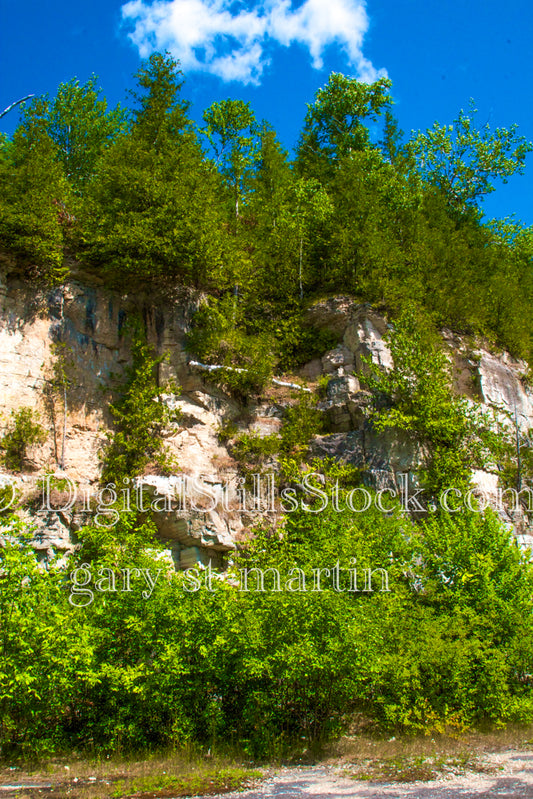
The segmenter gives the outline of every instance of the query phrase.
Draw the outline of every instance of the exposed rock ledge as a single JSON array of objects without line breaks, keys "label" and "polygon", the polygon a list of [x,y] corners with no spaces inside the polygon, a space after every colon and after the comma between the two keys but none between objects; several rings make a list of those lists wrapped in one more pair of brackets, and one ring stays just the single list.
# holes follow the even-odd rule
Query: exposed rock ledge
[{"label": "exposed rock ledge", "polygon": [[[53,390],[54,344],[64,341],[69,380],[64,473],[83,490],[95,490],[100,472],[99,451],[111,424],[106,408],[114,378],[121,373],[129,356],[124,327],[132,313],[140,311],[145,319],[149,340],[159,353],[168,353],[168,360],[160,366],[160,382],[173,379],[183,388],[180,396],[167,398],[182,410],[181,422],[168,431],[167,443],[176,456],[183,475],[196,478],[216,488],[228,483],[233,502],[240,486],[238,467],[216,434],[221,424],[230,421],[262,435],[277,430],[284,405],[292,402],[289,389],[269,402],[248,406],[246,412],[215,386],[201,370],[190,367],[185,342],[200,296],[186,291],[179,299],[153,304],[139,296],[129,297],[103,289],[86,278],[72,279],[62,288],[49,290],[22,283],[7,267],[0,277],[0,398],[4,426],[10,411],[27,405],[39,411],[50,432],[46,445],[31,450],[33,474],[17,476],[16,482],[25,495],[35,493],[35,481],[47,472],[57,470],[63,431],[63,409],[61,396]],[[308,322],[335,332],[341,344],[303,367],[299,376],[313,381],[323,374],[330,375],[326,397],[320,407],[329,419],[331,433],[314,441],[313,450],[317,455],[327,455],[365,465],[369,481],[378,486],[396,481],[399,471],[415,475],[424,455],[418,442],[392,431],[377,437],[366,425],[364,409],[368,398],[356,377],[364,370],[363,355],[387,368],[393,364],[385,339],[390,325],[367,304],[357,304],[348,297],[336,297],[314,304],[308,311]],[[533,425],[533,397],[524,378],[528,366],[504,353],[498,357],[485,349],[470,350],[467,341],[444,331],[454,361],[456,390],[485,403],[498,405],[517,415],[523,431]],[[184,567],[211,557],[216,563],[246,535],[254,515],[217,508],[213,510],[189,510],[155,515],[159,530],[176,564]],[[43,553],[69,551],[83,518],[74,511],[33,516],[37,526],[36,545]],[[495,475],[482,473],[475,475],[478,485],[495,490]],[[163,478],[147,477],[155,489]],[[532,542],[522,528],[522,543]]]}]

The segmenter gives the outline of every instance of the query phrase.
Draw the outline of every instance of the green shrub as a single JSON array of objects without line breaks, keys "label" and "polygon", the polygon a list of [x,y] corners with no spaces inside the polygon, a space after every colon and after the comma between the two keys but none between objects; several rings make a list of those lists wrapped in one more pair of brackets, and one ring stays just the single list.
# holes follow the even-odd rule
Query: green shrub
[{"label": "green shrub", "polygon": [[315,358],[319,358],[326,352],[339,344],[339,336],[326,329],[321,329],[305,324],[301,311],[276,319],[270,328],[276,340],[276,349],[278,353],[278,365],[281,371],[290,371],[302,365]]},{"label": "green shrub", "polygon": [[0,443],[1,447],[4,451],[4,462],[7,468],[14,471],[23,471],[27,457],[27,450],[30,446],[44,443],[47,437],[46,432],[40,423],[38,413],[30,408],[22,408],[17,411],[12,411],[10,424]]},{"label": "green shrub", "polygon": [[363,379],[375,393],[374,425],[379,431],[391,426],[413,432],[417,439],[426,445],[429,451],[429,457],[423,471],[425,486],[431,497],[438,497],[441,491],[451,487],[464,491],[469,489],[472,469],[483,465],[490,448],[498,445],[498,438],[494,431],[494,419],[464,398],[455,396],[451,387],[451,369],[449,361],[433,326],[427,315],[414,306],[409,306],[398,318],[388,340],[395,368],[387,372],[367,358],[370,375]]},{"label": "green shrub", "polygon": [[301,457],[305,457],[310,442],[313,436],[324,432],[324,417],[317,407],[317,399],[314,395],[302,392],[295,404],[286,408],[283,425],[281,429],[282,452],[287,455],[291,454]]},{"label": "green shrub", "polygon": [[[156,368],[163,358],[155,358],[141,331],[137,328],[133,333],[131,353],[131,364],[126,368],[125,379],[119,398],[109,406],[116,427],[111,434],[103,455],[102,482],[113,481],[118,484],[121,480],[141,474],[147,465],[153,461],[161,471],[170,471],[176,467],[164,445],[163,434],[168,425],[179,420],[179,412],[170,410],[160,397],[165,392],[157,383]],[[177,393],[176,386],[169,386],[167,390]]]},{"label": "green shrub", "polygon": [[238,460],[247,463],[258,465],[262,464],[264,460],[275,455],[279,452],[281,441],[280,437],[276,434],[262,436],[258,433],[253,432],[241,434],[236,440],[231,449],[232,455]]},{"label": "green shrub", "polygon": [[[124,514],[114,529],[89,527],[79,532],[82,546],[68,568],[90,564],[94,600],[85,607],[73,607],[68,600],[72,583],[68,573],[40,570],[14,522],[10,530],[20,538],[0,550],[0,696],[2,751],[56,751],[65,746],[104,751],[127,751],[190,743],[214,747],[230,740],[253,757],[270,757],[338,734],[362,714],[379,730],[415,733],[465,729],[477,724],[532,723],[533,708],[528,678],[533,669],[533,569],[495,516],[474,513],[438,516],[417,527],[398,508],[387,515],[373,507],[361,514],[345,509],[343,490],[351,490],[350,479],[339,495],[341,511],[334,507],[336,472],[316,483],[331,499],[321,514],[300,510],[288,514],[276,535],[258,525],[253,539],[235,558],[227,579],[213,574],[210,588],[207,570],[197,569],[198,587],[191,586],[191,574],[170,572],[155,553],[154,525]],[[278,568],[284,587],[293,567],[305,576],[306,591],[273,591],[273,580],[266,574],[264,592],[257,590],[251,574],[248,591],[240,590],[241,568]],[[132,591],[94,591],[99,569],[115,570],[119,589],[123,568],[161,570],[149,599],[138,588],[147,588],[141,572],[131,578]],[[389,591],[383,591],[377,575],[373,591],[363,591],[365,569],[387,569]],[[316,569],[333,569],[337,563],[343,571],[339,592],[326,572],[322,572],[320,592],[313,590]],[[348,568],[357,569],[357,592],[348,591]],[[322,503],[305,497],[312,507]]]},{"label": "green shrub", "polygon": [[229,297],[218,302],[213,300],[201,308],[195,315],[193,328],[188,341],[189,348],[202,362],[226,367],[208,374],[208,378],[245,401],[251,394],[258,394],[265,386],[271,377],[275,361],[275,348],[273,338],[267,334],[252,336],[247,334],[238,325],[238,309],[234,304],[234,297]]}]

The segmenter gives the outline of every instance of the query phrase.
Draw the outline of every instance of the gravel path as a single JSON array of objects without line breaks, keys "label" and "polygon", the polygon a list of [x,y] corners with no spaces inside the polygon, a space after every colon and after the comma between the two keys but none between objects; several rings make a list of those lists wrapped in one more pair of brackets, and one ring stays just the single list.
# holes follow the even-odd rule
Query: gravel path
[{"label": "gravel path", "polygon": [[350,767],[324,766],[285,768],[256,788],[244,792],[227,794],[212,799],[280,799],[331,799],[335,797],[353,799],[482,799],[490,797],[505,797],[509,799],[533,799],[533,754],[522,750],[512,750],[484,756],[483,763],[490,771],[484,773],[468,772],[459,776],[443,776],[431,781],[405,783],[393,782],[371,782],[354,780],[342,774]]}]

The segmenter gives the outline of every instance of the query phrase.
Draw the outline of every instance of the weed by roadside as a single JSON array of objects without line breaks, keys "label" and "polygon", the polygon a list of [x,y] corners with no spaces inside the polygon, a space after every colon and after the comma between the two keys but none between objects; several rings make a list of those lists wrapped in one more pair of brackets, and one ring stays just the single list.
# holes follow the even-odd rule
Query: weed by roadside
[{"label": "weed by roadside", "polygon": [[0,786],[17,785],[9,795],[21,799],[36,799],[45,793],[48,799],[160,799],[199,795],[210,795],[245,789],[262,779],[262,772],[218,757],[208,759],[190,758],[187,753],[173,753],[165,757],[159,756],[149,757],[141,761],[117,760],[54,760],[31,769],[23,768],[0,769]]},{"label": "weed by roadside", "polygon": [[468,752],[464,752],[456,757],[448,757],[440,755],[411,757],[405,756],[399,756],[383,760],[366,760],[357,765],[355,770],[345,769],[343,774],[357,780],[372,781],[399,782],[432,781],[442,776],[463,775],[468,771],[482,773],[488,772],[493,769],[481,763],[478,757]]}]

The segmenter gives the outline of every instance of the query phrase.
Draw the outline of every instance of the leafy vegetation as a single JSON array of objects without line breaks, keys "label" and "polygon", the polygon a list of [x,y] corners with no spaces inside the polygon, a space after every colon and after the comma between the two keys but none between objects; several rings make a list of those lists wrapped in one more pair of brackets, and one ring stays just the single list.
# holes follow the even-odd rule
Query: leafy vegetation
[{"label": "leafy vegetation", "polygon": [[[0,141],[0,235],[24,277],[61,282],[73,255],[110,287],[165,296],[184,286],[204,293],[190,331],[189,348],[204,364],[221,367],[211,377],[242,400],[261,392],[276,370],[290,370],[338,342],[304,323],[308,302],[335,291],[380,305],[396,322],[390,345],[396,368],[388,373],[372,369],[368,381],[376,397],[376,427],[397,426],[417,436],[429,451],[425,485],[433,497],[444,487],[469,488],[469,467],[493,453],[490,422],[450,391],[448,361],[432,333],[439,324],[486,338],[524,358],[533,357],[533,235],[517,222],[484,220],[481,202],[497,181],[521,172],[531,145],[511,129],[476,129],[474,112],[462,112],[451,127],[438,125],[405,141],[391,110],[390,80],[367,85],[334,73],[308,109],[294,162],[289,159],[268,123],[258,124],[248,103],[231,99],[211,105],[197,130],[181,97],[182,74],[169,54],[154,54],[139,70],[131,108],[109,110],[93,78],[82,87],[75,80],[61,86],[55,99],[37,98],[26,108],[13,138]],[[210,568],[179,574],[163,563],[151,521],[109,506],[99,515],[117,522],[85,527],[66,571],[53,563],[41,569],[18,520],[4,514],[0,555],[0,752],[39,755],[69,747],[123,752],[194,743],[207,748],[229,740],[250,756],[268,756],[336,735],[362,715],[373,729],[415,732],[462,730],[479,723],[533,722],[532,566],[492,513],[442,511],[415,525],[399,506],[380,511],[375,495],[364,512],[358,507],[363,473],[346,464],[306,463],[309,439],[322,428],[314,397],[305,394],[287,410],[279,436],[241,436],[232,445],[242,461],[260,465],[277,453],[287,493],[283,524],[275,531],[259,526],[226,574],[213,574]],[[162,440],[176,417],[161,399],[158,364],[140,329],[132,331],[132,358],[110,409],[115,427],[104,453],[103,480],[118,483],[150,467],[170,468]],[[8,467],[22,469],[27,446],[43,436],[32,412],[22,408],[2,442]],[[243,569],[267,569],[268,591],[251,572],[249,591],[242,588]],[[61,361],[57,377],[66,410],[67,381]],[[305,508],[293,499],[302,485],[311,490]],[[502,450],[504,467],[517,482],[509,451]],[[168,778],[169,790],[189,789]],[[276,568],[286,590],[276,590]]]},{"label": "leafy vegetation", "polygon": [[252,394],[258,393],[264,388],[272,374],[274,363],[274,338],[265,333],[262,337],[248,335],[236,322],[241,313],[236,297],[231,295],[218,302],[213,300],[199,309],[195,315],[193,329],[189,338],[189,349],[208,364],[225,367],[210,374],[210,378],[245,401]]},{"label": "leafy vegetation", "polygon": [[[149,463],[153,463],[163,470],[171,469],[173,465],[164,445],[163,432],[172,423],[178,421],[179,415],[178,411],[170,409],[161,396],[166,390],[158,384],[156,369],[164,358],[155,358],[139,324],[135,324],[133,330],[131,352],[131,362],[126,368],[120,394],[117,400],[108,406],[114,421],[114,429],[103,454],[102,481],[119,483],[124,479],[129,479],[143,473],[144,469]],[[167,386],[167,393],[178,393],[176,386]]]},{"label": "leafy vegetation", "polygon": [[3,460],[8,469],[15,471],[23,471],[26,463],[28,447],[38,444],[43,444],[46,440],[46,431],[40,423],[38,414],[31,408],[24,407],[11,412],[11,421],[6,432],[0,442],[0,448],[4,450]]},{"label": "leafy vegetation", "polygon": [[447,489],[466,492],[470,486],[472,467],[481,468],[493,450],[501,446],[496,430],[496,420],[466,398],[453,395],[451,387],[451,363],[427,318],[413,307],[408,307],[398,319],[389,341],[394,368],[386,372],[367,359],[370,375],[364,380],[375,392],[376,407],[374,415],[374,425],[379,431],[391,426],[410,432],[429,450],[425,475],[426,488],[434,499]]},{"label": "leafy vegetation", "polygon": [[[414,732],[459,731],[480,723],[532,722],[533,704],[527,682],[532,669],[532,568],[495,516],[476,513],[450,514],[416,526],[398,509],[385,515],[374,506],[364,513],[350,510],[345,501],[351,486],[339,492],[340,512],[331,504],[320,514],[301,509],[287,514],[283,527],[274,536],[260,528],[224,578],[211,570],[176,573],[157,556],[153,526],[130,514],[114,528],[92,527],[80,531],[81,547],[66,571],[56,568],[40,569],[13,521],[4,518],[4,529],[11,524],[11,535],[1,553],[0,621],[2,625],[0,675],[2,753],[58,752],[63,746],[121,752],[190,742],[214,748],[230,742],[252,757],[271,756],[336,735],[362,715],[374,729]],[[326,473],[326,481],[314,484],[332,498],[336,495],[335,482]],[[150,569],[155,586],[147,599],[143,570]],[[312,510],[324,503],[319,493],[306,499]],[[131,578],[128,590],[123,590],[123,571],[128,568]],[[254,568],[263,568],[265,591],[262,587]],[[279,571],[281,590],[276,590],[275,568]],[[383,584],[380,569],[388,571],[388,583]],[[249,569],[245,587],[242,570]]]},{"label": "leafy vegetation", "polygon": [[73,80],[60,86],[55,98],[37,97],[24,109],[20,125],[11,140],[4,136],[0,144],[1,230],[5,248],[17,256],[22,272],[59,280],[66,274],[66,257],[75,256],[110,284],[131,291],[142,281],[153,291],[171,292],[178,284],[202,289],[226,309],[233,305],[223,337],[237,339],[228,349],[227,365],[239,366],[243,349],[255,339],[274,337],[273,368],[290,369],[312,348],[313,332],[301,324],[306,303],[325,293],[340,291],[385,306],[395,315],[413,300],[429,312],[436,324],[485,336],[519,356],[532,357],[531,316],[533,293],[531,230],[508,220],[485,220],[482,209],[483,196],[522,171],[531,146],[514,127],[493,130],[477,124],[475,108],[460,112],[453,124],[438,124],[405,138],[392,112],[392,85],[387,78],[368,85],[335,72],[308,107],[294,162],[289,159],[267,122],[258,123],[249,104],[235,98],[216,102],[203,113],[204,126],[195,127],[180,92],[184,80],[178,65],[168,54],[154,53],[138,72],[128,107],[109,109],[93,76],[84,86]]}]

